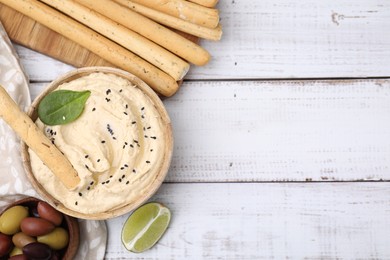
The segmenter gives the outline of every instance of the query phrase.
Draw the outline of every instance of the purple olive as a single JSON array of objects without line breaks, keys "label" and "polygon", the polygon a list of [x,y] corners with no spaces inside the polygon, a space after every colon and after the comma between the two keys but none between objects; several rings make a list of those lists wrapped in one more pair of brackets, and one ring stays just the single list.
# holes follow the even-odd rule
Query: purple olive
[{"label": "purple olive", "polygon": [[11,250],[13,246],[12,243],[11,237],[7,235],[0,233],[0,257],[7,255]]},{"label": "purple olive", "polygon": [[52,251],[50,247],[49,246],[42,243],[36,242],[32,243],[31,243],[23,247],[23,254],[25,254],[29,259],[34,260],[48,260],[50,259],[52,255]]}]

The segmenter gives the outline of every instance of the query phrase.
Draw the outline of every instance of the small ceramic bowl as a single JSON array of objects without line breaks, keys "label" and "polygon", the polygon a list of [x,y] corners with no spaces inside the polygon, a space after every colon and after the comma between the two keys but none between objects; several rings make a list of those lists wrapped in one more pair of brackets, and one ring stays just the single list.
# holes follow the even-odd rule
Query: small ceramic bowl
[{"label": "small ceramic bowl", "polygon": [[122,70],[108,67],[86,67],[67,73],[51,83],[47,87],[34,101],[27,114],[35,121],[38,117],[37,109],[40,102],[46,95],[55,89],[60,85],[90,74],[97,72],[112,74],[124,78],[133,84],[145,94],[151,101],[153,105],[157,110],[162,121],[162,125],[163,133],[160,134],[165,140],[165,146],[161,152],[163,153],[163,162],[159,167],[156,174],[150,182],[146,190],[137,195],[135,199],[122,206],[115,206],[111,209],[106,211],[88,214],[80,212],[65,206],[63,202],[55,198],[44,189],[42,184],[38,182],[32,171],[28,147],[22,142],[22,156],[26,172],[29,179],[35,189],[43,199],[58,210],[68,215],[83,219],[88,219],[103,220],[119,216],[128,213],[146,202],[158,189],[161,185],[168,171],[170,165],[172,153],[173,143],[171,124],[169,117],[161,100],[155,92],[145,83],[137,77],[129,73]]},{"label": "small ceramic bowl", "polygon": [[[66,248],[62,249],[63,250],[58,251],[60,258],[64,260],[69,260],[73,259],[77,252],[79,245],[80,234],[79,233],[79,225],[77,219],[71,217],[64,214],[64,218],[61,226],[68,231],[69,235],[69,243]],[[3,212],[12,207],[19,205],[28,207],[31,210],[37,207],[38,203],[42,200],[32,197],[26,197],[22,198],[19,198],[15,201],[11,202],[4,207],[0,214],[0,217]]]}]

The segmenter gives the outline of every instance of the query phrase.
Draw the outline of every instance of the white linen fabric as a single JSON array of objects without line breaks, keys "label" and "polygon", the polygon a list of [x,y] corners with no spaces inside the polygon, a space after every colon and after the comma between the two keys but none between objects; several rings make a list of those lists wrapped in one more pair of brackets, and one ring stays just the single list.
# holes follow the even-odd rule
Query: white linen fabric
[{"label": "white linen fabric", "polygon": [[[20,141],[12,129],[0,118],[0,213],[9,203],[27,196],[32,196],[41,199],[29,182],[26,176],[23,166],[20,151]],[[0,83],[22,110],[25,110],[31,103],[28,85],[28,80],[20,63],[17,55],[1,23],[0,24]],[[103,259],[105,253],[107,238],[107,229],[104,221],[79,220],[80,232],[80,245],[75,259]]]}]

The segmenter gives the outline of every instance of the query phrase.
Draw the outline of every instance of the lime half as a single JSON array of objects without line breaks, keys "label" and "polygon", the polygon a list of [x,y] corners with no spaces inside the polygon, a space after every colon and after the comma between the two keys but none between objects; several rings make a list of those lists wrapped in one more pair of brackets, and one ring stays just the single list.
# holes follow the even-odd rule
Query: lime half
[{"label": "lime half", "polygon": [[126,249],[135,253],[139,253],[151,248],[162,236],[167,228],[169,224],[171,216],[170,210],[162,204],[154,202],[152,202],[144,205],[135,210],[128,218],[124,224],[122,231],[122,242]]}]

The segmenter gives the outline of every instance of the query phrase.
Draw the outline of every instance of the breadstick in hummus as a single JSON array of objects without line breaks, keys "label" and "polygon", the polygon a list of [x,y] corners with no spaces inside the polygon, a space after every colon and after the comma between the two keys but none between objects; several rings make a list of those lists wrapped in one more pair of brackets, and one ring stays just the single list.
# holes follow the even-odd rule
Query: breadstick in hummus
[{"label": "breadstick in hummus", "polygon": [[8,94],[6,90],[0,85],[0,116],[17,134],[39,157],[64,185],[69,189],[74,189],[80,181],[78,174],[69,161],[61,152],[44,134],[25,113],[24,114]]}]

